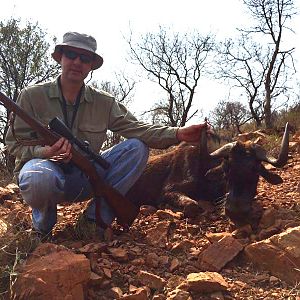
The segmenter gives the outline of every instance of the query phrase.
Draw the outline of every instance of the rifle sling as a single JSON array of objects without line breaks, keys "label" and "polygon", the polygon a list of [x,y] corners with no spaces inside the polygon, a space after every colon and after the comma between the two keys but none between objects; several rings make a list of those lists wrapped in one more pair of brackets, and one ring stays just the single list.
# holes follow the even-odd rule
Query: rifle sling
[{"label": "rifle sling", "polygon": [[9,124],[11,128],[12,134],[15,140],[22,145],[27,146],[33,146],[42,145],[42,146],[46,145],[46,141],[43,139],[20,139],[16,136],[15,131],[14,124],[16,115],[13,111],[12,113],[11,111],[9,119]]},{"label": "rifle sling", "polygon": [[63,94],[61,84],[61,80],[59,77],[58,83],[61,94],[62,99],[61,108],[62,106],[62,111],[63,113],[66,126],[72,130],[73,125],[79,108],[80,100],[84,86],[83,84],[77,96],[75,101],[75,105],[73,105],[74,110],[73,111],[71,122],[69,125],[69,120],[67,110],[67,102]]}]

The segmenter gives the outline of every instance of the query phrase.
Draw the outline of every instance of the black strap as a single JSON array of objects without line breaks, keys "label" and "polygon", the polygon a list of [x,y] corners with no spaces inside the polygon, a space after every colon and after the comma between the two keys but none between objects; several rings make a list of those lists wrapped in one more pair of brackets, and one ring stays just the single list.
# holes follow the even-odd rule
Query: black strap
[{"label": "black strap", "polygon": [[67,107],[66,100],[63,94],[60,80],[59,78],[58,82],[62,97],[62,109],[66,126],[70,128],[72,131],[72,128],[74,124],[77,113],[79,107],[81,95],[82,94],[83,86],[81,88],[76,98],[75,105],[73,106],[74,108],[71,121],[70,125],[69,122],[67,111]]}]

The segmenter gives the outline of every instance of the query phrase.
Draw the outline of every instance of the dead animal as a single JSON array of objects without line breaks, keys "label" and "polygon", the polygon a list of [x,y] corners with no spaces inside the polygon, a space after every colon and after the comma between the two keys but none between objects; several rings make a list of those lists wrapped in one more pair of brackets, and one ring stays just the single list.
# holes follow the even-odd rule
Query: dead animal
[{"label": "dead animal", "polygon": [[258,181],[260,176],[273,185],[282,183],[282,178],[278,175],[269,171],[262,165],[264,161],[278,168],[282,167],[287,163],[288,155],[289,132],[287,123],[284,133],[278,158],[271,157],[262,146],[254,143],[231,142],[210,153],[207,146],[207,131],[202,129],[199,145],[194,146],[183,143],[171,151],[160,155],[150,156],[145,171],[126,196],[137,205],[149,205],[156,206],[167,203],[172,206],[181,208],[186,215],[190,217],[199,214],[198,200],[202,200],[214,202],[223,197],[225,206],[225,213],[234,223],[243,223],[248,217],[252,208],[252,202],[256,195]]}]

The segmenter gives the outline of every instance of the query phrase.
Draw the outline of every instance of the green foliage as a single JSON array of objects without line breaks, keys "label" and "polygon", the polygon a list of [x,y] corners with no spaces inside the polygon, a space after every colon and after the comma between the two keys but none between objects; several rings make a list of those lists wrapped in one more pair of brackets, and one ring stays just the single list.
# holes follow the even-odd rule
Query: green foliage
[{"label": "green foliage", "polygon": [[[20,20],[11,18],[10,20],[0,22],[0,90],[15,102],[21,90],[25,87],[32,84],[41,82],[52,78],[58,75],[59,69],[59,65],[50,57],[50,45],[48,41],[47,33],[39,27],[38,23],[35,24],[28,22],[23,26]],[[8,128],[8,113],[5,109],[1,107],[0,114],[0,143],[5,145],[5,138]],[[3,164],[10,161],[7,153],[4,153],[4,159],[2,159]]]},{"label": "green foliage", "polygon": [[31,84],[40,82],[56,76],[58,73],[59,68],[55,62],[50,57],[50,53],[49,51],[50,45],[47,41],[47,33],[40,28],[38,23],[34,24],[29,22],[22,28],[20,20],[13,18],[5,22],[1,21],[0,26],[0,83],[1,91],[5,93],[11,98],[15,100],[21,89]]}]

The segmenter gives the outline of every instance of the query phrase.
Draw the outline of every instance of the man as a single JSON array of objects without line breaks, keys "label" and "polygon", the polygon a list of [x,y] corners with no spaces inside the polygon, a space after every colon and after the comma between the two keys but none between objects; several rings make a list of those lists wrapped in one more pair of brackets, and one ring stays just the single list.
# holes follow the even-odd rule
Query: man
[{"label": "man", "polygon": [[[96,164],[97,170],[103,179],[124,195],[136,181],[144,170],[148,157],[148,147],[159,148],[165,148],[181,141],[194,142],[198,141],[201,124],[181,128],[151,125],[140,122],[121,104],[110,95],[85,84],[84,80],[92,70],[100,68],[103,63],[103,59],[96,51],[97,47],[96,40],[91,36],[74,32],[68,32],[63,37],[63,43],[56,45],[52,56],[61,66],[61,75],[53,81],[28,87],[21,91],[17,103],[33,117],[46,125],[55,117],[61,118],[77,138],[83,141],[88,141],[91,149],[98,152],[103,144],[108,129],[121,135],[128,139],[100,154],[110,165],[109,169],[105,170]],[[20,138],[25,139],[32,139],[37,135],[27,124],[17,117],[14,126],[14,131],[10,127],[6,140],[9,151],[16,157],[16,164],[15,173],[23,199],[32,207],[33,228],[45,236],[50,233],[57,220],[57,204],[63,202],[71,202],[87,200],[92,197],[92,189],[86,176],[75,166],[71,162],[71,144],[64,138],[60,138],[53,146],[25,145],[20,142]],[[103,199],[101,203],[101,218],[107,224],[111,224],[115,217],[114,213]],[[95,220],[95,204],[93,200],[85,212],[86,217],[91,220]]]}]

